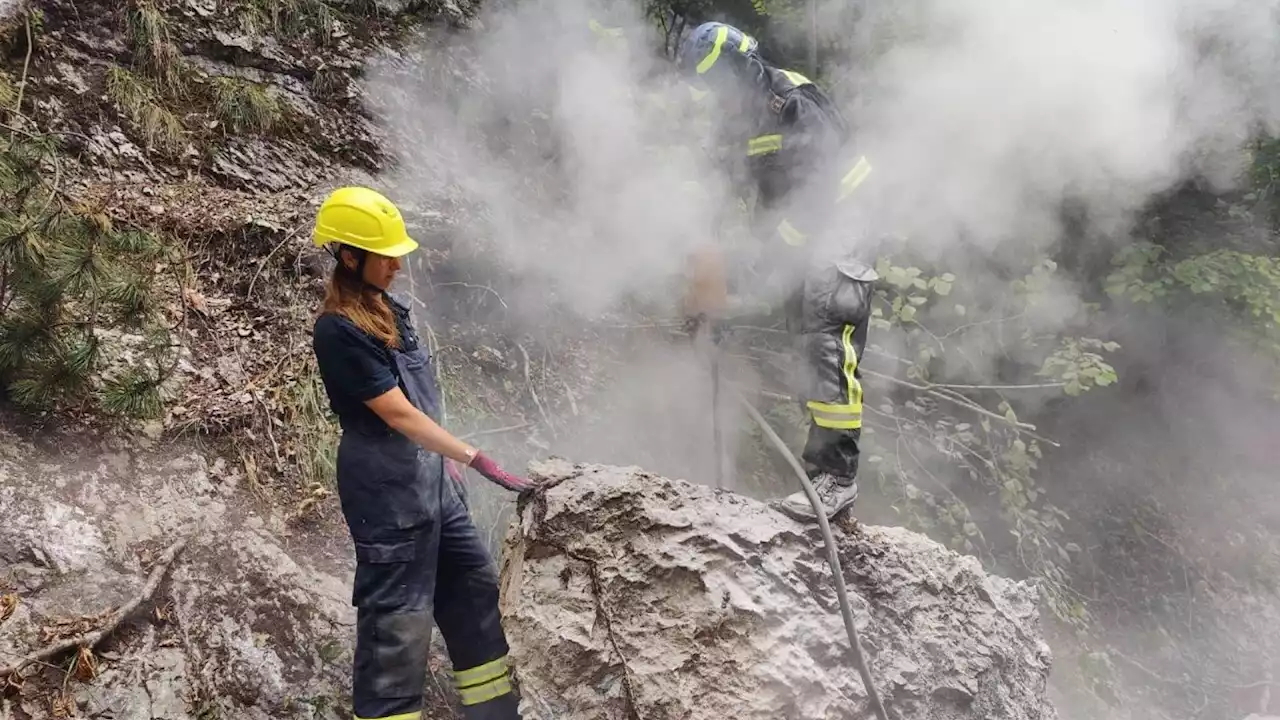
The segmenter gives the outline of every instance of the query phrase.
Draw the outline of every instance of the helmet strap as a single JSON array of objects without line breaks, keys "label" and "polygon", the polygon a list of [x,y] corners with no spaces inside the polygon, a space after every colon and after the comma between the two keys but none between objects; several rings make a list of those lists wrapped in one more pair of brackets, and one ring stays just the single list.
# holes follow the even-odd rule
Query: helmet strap
[{"label": "helmet strap", "polygon": [[[338,271],[352,276],[366,289],[375,291],[380,293],[382,290],[364,280],[363,275],[369,253],[365,250],[348,245],[340,244],[335,249],[331,248],[329,253],[336,259]],[[357,266],[353,269],[349,268],[343,260],[340,253],[343,248],[357,257]]]}]

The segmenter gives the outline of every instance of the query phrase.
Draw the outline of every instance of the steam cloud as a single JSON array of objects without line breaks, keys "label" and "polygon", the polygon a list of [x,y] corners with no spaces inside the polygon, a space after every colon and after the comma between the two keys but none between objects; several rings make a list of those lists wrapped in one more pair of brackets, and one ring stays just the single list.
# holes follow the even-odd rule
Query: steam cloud
[{"label": "steam cloud", "polygon": [[[912,249],[957,269],[966,285],[989,289],[985,311],[998,313],[1008,286],[985,268],[1050,255],[1067,239],[1060,210],[1068,200],[1087,211],[1085,234],[1127,243],[1136,215],[1152,198],[1196,177],[1224,190],[1240,179],[1249,159],[1239,148],[1252,132],[1280,130],[1280,0],[907,0],[892,2],[826,0],[819,7],[823,43],[837,43],[844,56],[823,58],[835,70],[825,83],[848,110],[859,148],[874,164],[873,180],[862,187],[869,209],[851,240],[887,233],[906,238]],[[511,302],[515,314],[535,293],[551,293],[564,307],[589,318],[638,298],[670,313],[688,252],[715,232],[707,210],[731,200],[729,190],[695,145],[698,118],[664,60],[643,52],[641,42],[653,32],[637,4],[568,0],[519,0],[489,5],[466,40],[431,37],[402,61],[388,60],[368,75],[366,94],[400,149],[400,165],[391,179],[397,201],[438,206],[443,196],[478,209],[454,232],[454,243],[523,279],[527,294]],[[1143,458],[1194,447],[1199,467],[1229,466],[1249,451],[1264,459],[1279,428],[1273,407],[1240,413],[1247,390],[1201,376],[1194,356],[1180,369],[1165,351],[1168,330],[1153,324],[1130,336],[1129,353],[1162,385],[1156,400],[1138,409],[1131,398],[1100,398],[1065,417],[1076,445],[1091,448],[1068,472],[1084,491],[1141,492],[1104,481],[1122,467],[1141,467]],[[633,358],[633,384],[614,386],[616,415],[596,433],[582,433],[583,459],[630,462],[642,456],[659,473],[709,478],[703,380],[688,358],[653,350]],[[1047,333],[1057,330],[1080,306],[1079,290],[1061,282],[1043,293],[1033,322]],[[628,30],[632,55],[601,49],[587,26],[590,18]],[[1184,419],[1186,374],[1195,366],[1198,392],[1234,409],[1191,402],[1205,412]],[[1180,345],[1187,355],[1216,344],[1218,330],[1198,327],[1199,339]],[[1217,348],[1211,367],[1239,367],[1228,350]],[[1185,528],[1222,522],[1206,511]],[[708,195],[692,196],[681,184],[699,181]],[[1169,425],[1139,430],[1163,410]],[[1199,470],[1183,467],[1188,487],[1200,482]],[[873,342],[893,349],[893,336],[873,333]]]},{"label": "steam cloud", "polygon": [[[1258,127],[1274,128],[1280,119],[1277,2],[1262,0],[1027,1],[1023,2],[912,0],[905,3],[866,3],[860,23],[849,24],[849,3],[827,1],[820,10],[823,29],[843,35],[848,58],[835,58],[834,90],[856,124],[858,144],[876,166],[868,229],[909,237],[919,249],[942,255],[957,247],[995,253],[1008,242],[1046,252],[1062,236],[1058,210],[1067,198],[1087,206],[1094,231],[1121,237],[1143,202],[1195,174],[1226,187],[1244,168],[1240,142]],[[562,0],[500,3],[482,13],[467,90],[445,89],[438,73],[407,83],[405,75],[371,75],[368,86],[390,131],[401,138],[402,188],[454,188],[487,209],[487,223],[469,229],[496,253],[493,263],[548,280],[571,306],[590,315],[638,292],[665,292],[690,250],[713,232],[706,210],[729,196],[700,154],[688,100],[670,80],[665,61],[652,54],[653,30],[636,4]],[[587,26],[590,18],[627,28],[633,53],[602,51]],[[695,197],[681,187],[686,180],[700,181],[711,196]]]},{"label": "steam cloud", "polygon": [[1123,234],[1134,211],[1156,194],[1197,173],[1223,188],[1237,179],[1245,161],[1238,147],[1259,125],[1272,130],[1280,116],[1276,83],[1278,26],[1275,2],[1148,0],[1140,2],[944,2],[920,1],[871,5],[861,31],[865,43],[886,32],[899,40],[859,74],[864,93],[857,112],[867,149],[882,158],[884,201],[891,225],[946,246],[960,238],[989,250],[1006,241],[1046,246],[1061,237],[1057,211],[1065,199],[1084,201],[1099,232]]}]

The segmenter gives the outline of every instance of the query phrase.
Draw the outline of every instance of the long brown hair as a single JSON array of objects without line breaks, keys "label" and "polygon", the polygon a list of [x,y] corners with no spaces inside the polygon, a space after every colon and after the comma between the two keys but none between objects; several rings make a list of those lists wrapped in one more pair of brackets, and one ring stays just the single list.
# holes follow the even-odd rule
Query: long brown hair
[{"label": "long brown hair", "polygon": [[340,259],[327,284],[322,313],[335,313],[345,317],[362,330],[392,348],[398,348],[400,343],[394,315],[381,294],[361,281],[354,272],[343,267]]}]

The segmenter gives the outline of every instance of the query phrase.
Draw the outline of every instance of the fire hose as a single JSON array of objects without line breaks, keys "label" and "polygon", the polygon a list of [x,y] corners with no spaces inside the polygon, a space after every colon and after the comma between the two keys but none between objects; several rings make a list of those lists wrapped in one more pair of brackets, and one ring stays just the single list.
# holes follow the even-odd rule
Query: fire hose
[{"label": "fire hose", "polygon": [[730,390],[795,472],[815,513],[827,552],[827,559],[832,573],[843,620],[854,655],[854,661],[868,694],[870,702],[878,720],[888,720],[888,716],[874,685],[868,664],[856,629],[837,550],[836,544],[820,500],[807,474],[794,455],[755,407],[736,388],[729,386]]}]

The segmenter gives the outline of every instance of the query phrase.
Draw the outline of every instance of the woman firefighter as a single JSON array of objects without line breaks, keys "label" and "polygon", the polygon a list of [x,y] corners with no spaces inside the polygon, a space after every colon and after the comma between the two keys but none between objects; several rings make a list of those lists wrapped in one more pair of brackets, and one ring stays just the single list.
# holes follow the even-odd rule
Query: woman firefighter
[{"label": "woman firefighter", "polygon": [[507,720],[519,717],[508,673],[508,647],[500,620],[496,571],[461,498],[462,464],[508,490],[524,493],[536,485],[507,472],[485,454],[454,437],[437,423],[439,396],[430,358],[413,328],[407,308],[386,292],[401,267],[401,257],[417,248],[396,206],[378,192],[363,187],[345,187],[331,193],[318,211],[313,242],[328,249],[337,260],[314,331],[313,346],[330,404],[343,429],[337,457],[338,495],[355,546],[356,564],[352,603],[358,609],[352,699],[356,720],[419,720],[433,617],[445,640],[465,715],[470,720]]}]

